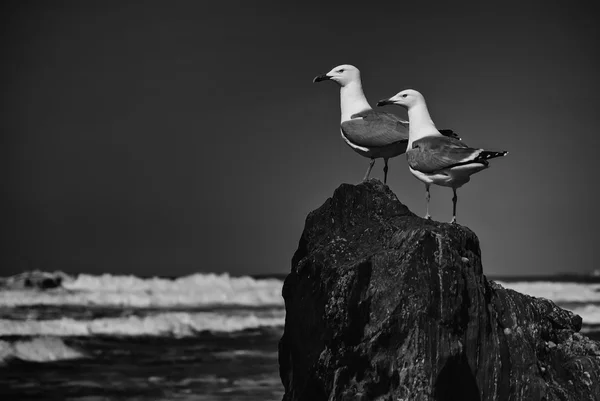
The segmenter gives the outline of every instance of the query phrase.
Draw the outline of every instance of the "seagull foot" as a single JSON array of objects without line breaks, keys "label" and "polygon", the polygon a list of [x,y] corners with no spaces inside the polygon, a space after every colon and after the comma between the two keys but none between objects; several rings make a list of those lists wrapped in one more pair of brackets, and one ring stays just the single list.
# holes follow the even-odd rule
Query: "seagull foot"
[{"label": "seagull foot", "polygon": [[457,224],[456,218],[454,216],[451,221],[448,223],[453,224]]},{"label": "seagull foot", "polygon": [[431,215],[428,214],[424,216],[424,219],[428,220],[432,220],[432,219]]}]

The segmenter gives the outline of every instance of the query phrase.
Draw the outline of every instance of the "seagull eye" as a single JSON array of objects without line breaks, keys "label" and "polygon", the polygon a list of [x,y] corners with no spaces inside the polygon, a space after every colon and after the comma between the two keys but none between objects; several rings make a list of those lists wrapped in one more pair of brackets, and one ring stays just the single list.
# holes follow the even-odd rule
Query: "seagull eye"
[{"label": "seagull eye", "polygon": [[407,94],[403,94],[402,97],[405,98],[407,97]]},{"label": "seagull eye", "polygon": [[343,69],[338,70],[339,73],[342,73],[346,70]]}]

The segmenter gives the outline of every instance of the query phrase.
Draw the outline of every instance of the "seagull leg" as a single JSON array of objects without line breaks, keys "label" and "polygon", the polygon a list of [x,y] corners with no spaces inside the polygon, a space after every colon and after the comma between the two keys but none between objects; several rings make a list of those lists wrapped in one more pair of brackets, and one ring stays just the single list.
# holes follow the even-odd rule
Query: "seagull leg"
[{"label": "seagull leg", "polygon": [[457,199],[456,188],[453,188],[453,194],[454,194],[452,199],[453,203],[453,217],[450,223],[452,224],[456,224],[456,207]]},{"label": "seagull leg", "polygon": [[431,217],[429,213],[429,209],[430,193],[430,188],[429,184],[426,184],[426,214],[424,218],[430,220],[431,220]]},{"label": "seagull leg", "polygon": [[370,173],[375,163],[375,159],[373,158],[372,157],[367,171],[363,180],[363,181],[367,181],[369,178]]},{"label": "seagull leg", "polygon": [[388,164],[388,158],[384,158],[384,169],[383,167],[384,175],[384,184],[388,183],[387,182]]}]

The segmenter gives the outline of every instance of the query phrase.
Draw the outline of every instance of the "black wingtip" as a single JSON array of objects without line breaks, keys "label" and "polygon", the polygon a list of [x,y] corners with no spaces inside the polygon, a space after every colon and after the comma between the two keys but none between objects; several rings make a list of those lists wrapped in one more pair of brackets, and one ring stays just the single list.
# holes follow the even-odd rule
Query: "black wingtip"
[{"label": "black wingtip", "polygon": [[507,155],[509,153],[506,151],[502,151],[498,152],[494,151],[482,151],[478,157],[480,160],[484,160],[486,161],[493,158],[502,157]]},{"label": "black wingtip", "polygon": [[460,141],[463,139],[455,132],[451,129],[440,129],[439,131],[442,135],[459,140]]}]

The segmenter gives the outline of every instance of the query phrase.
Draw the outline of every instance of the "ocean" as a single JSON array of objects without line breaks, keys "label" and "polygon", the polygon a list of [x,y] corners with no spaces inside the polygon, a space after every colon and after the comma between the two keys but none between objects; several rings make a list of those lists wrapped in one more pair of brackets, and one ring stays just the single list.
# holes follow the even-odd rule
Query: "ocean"
[{"label": "ocean", "polygon": [[0,292],[0,400],[12,400],[282,400],[283,388],[278,374],[277,345],[283,331],[284,307],[281,295],[282,280],[207,274],[200,274],[174,279],[153,278],[145,279],[129,276],[94,276],[83,274],[63,282],[61,288],[49,290],[5,290]]},{"label": "ocean", "polygon": [[[78,400],[83,401],[118,400],[281,400],[284,391],[278,374],[277,345],[283,330],[285,314],[281,293],[282,277],[232,277],[226,274],[198,274],[174,279],[108,275],[96,276],[82,274],[63,281],[61,288],[46,290],[0,290],[0,395],[2,400]],[[496,280],[502,285],[530,295],[548,298],[583,317],[583,334],[600,340],[600,280],[589,278],[517,278]]]}]

